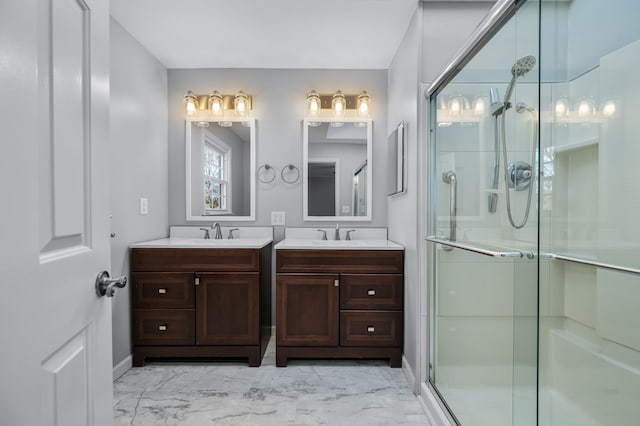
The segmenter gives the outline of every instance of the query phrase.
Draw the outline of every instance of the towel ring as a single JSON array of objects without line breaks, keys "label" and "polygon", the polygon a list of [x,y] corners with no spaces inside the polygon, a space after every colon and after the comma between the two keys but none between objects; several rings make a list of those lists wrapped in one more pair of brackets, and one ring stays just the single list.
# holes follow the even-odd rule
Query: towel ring
[{"label": "towel ring", "polygon": [[[264,163],[266,164],[260,166],[257,171],[258,179],[261,182],[266,184],[274,181],[276,177],[276,173],[274,168],[270,165],[268,163]],[[267,173],[267,176],[264,180],[261,176],[261,170],[263,170]]]},{"label": "towel ring", "polygon": [[[299,180],[300,176],[300,172],[298,168],[294,165],[290,164],[286,166],[281,170],[281,177],[284,182],[288,184],[293,184],[297,182]],[[294,171],[295,169],[295,178],[293,179],[287,179],[285,176],[285,172],[286,172],[290,173]]]}]

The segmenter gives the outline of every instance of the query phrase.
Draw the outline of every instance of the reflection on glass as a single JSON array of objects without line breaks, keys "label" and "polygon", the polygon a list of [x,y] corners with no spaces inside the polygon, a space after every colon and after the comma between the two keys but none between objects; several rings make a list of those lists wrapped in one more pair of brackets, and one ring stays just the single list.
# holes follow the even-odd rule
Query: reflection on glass
[{"label": "reflection on glass", "polygon": [[212,216],[219,217],[246,217],[252,215],[252,190],[251,177],[252,147],[251,138],[253,131],[253,125],[247,126],[237,120],[233,122],[210,122],[210,126],[204,127],[195,122],[187,122],[187,190],[187,217],[196,220]]},{"label": "reflection on glass", "polygon": [[306,163],[307,171],[305,184],[307,193],[305,212],[308,217],[332,219],[337,218],[368,218],[370,213],[369,184],[370,177],[367,172],[370,144],[370,123],[336,122],[316,122],[305,126],[306,136]]}]

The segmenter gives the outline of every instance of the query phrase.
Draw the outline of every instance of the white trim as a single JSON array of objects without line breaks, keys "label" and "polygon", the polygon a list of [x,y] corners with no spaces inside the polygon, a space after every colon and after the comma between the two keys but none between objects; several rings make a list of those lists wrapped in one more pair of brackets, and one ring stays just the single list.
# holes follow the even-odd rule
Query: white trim
[{"label": "white trim", "polygon": [[128,356],[123,359],[123,360],[113,367],[113,381],[115,381],[119,378],[130,369],[132,368],[132,357],[133,356],[129,355]]},{"label": "white trim", "polygon": [[424,409],[430,425],[435,426],[455,426],[455,423],[450,422],[448,415],[439,404],[436,394],[435,396],[424,382],[421,386],[421,391],[419,399]]},{"label": "white trim", "polygon": [[413,392],[416,396],[420,393],[416,392],[416,388],[415,384],[416,378],[412,368],[410,364],[406,358],[404,354],[403,353],[402,360],[402,369],[409,384],[413,390]]}]

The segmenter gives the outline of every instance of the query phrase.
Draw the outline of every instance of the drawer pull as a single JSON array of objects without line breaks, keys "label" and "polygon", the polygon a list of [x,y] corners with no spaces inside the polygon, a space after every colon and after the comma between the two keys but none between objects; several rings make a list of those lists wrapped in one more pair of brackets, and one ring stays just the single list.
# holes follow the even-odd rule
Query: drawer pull
[{"label": "drawer pull", "polygon": [[371,289],[367,291],[368,296],[374,296],[376,295],[376,291],[372,289]]},{"label": "drawer pull", "polygon": [[167,289],[165,288],[159,288],[158,291],[159,294],[165,294],[167,293]]},{"label": "drawer pull", "polygon": [[367,326],[367,332],[375,332],[375,327],[371,326]]},{"label": "drawer pull", "polygon": [[167,325],[159,325],[158,328],[159,331],[167,331]]}]

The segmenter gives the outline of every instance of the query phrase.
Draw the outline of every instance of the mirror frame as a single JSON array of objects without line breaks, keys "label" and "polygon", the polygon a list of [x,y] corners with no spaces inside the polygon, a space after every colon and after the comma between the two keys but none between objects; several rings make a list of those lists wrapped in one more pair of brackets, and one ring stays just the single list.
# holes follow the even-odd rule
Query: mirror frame
[{"label": "mirror frame", "polygon": [[[256,185],[255,181],[256,159],[256,122],[255,118],[251,118],[225,117],[221,119],[217,119],[198,117],[187,117],[185,123],[185,187],[186,191],[185,196],[186,220],[191,221],[223,222],[240,221],[255,221],[256,203]],[[250,214],[247,216],[211,215],[193,216],[191,209],[192,196],[191,173],[191,129],[193,122],[206,121],[216,123],[221,121],[236,122],[251,122],[250,133],[250,200],[251,204],[250,209]]]},{"label": "mirror frame", "polygon": [[[339,221],[358,222],[372,221],[372,214],[373,202],[372,197],[373,193],[372,189],[373,179],[373,119],[344,118],[338,119],[335,118],[319,117],[317,118],[304,118],[303,123],[303,221],[326,221],[335,222]],[[367,176],[367,216],[310,216],[308,213],[308,202],[309,198],[308,189],[308,177],[309,169],[308,165],[309,159],[309,140],[308,136],[309,122],[322,123],[341,122],[348,123],[363,122],[367,124],[367,163],[368,167]]]}]

